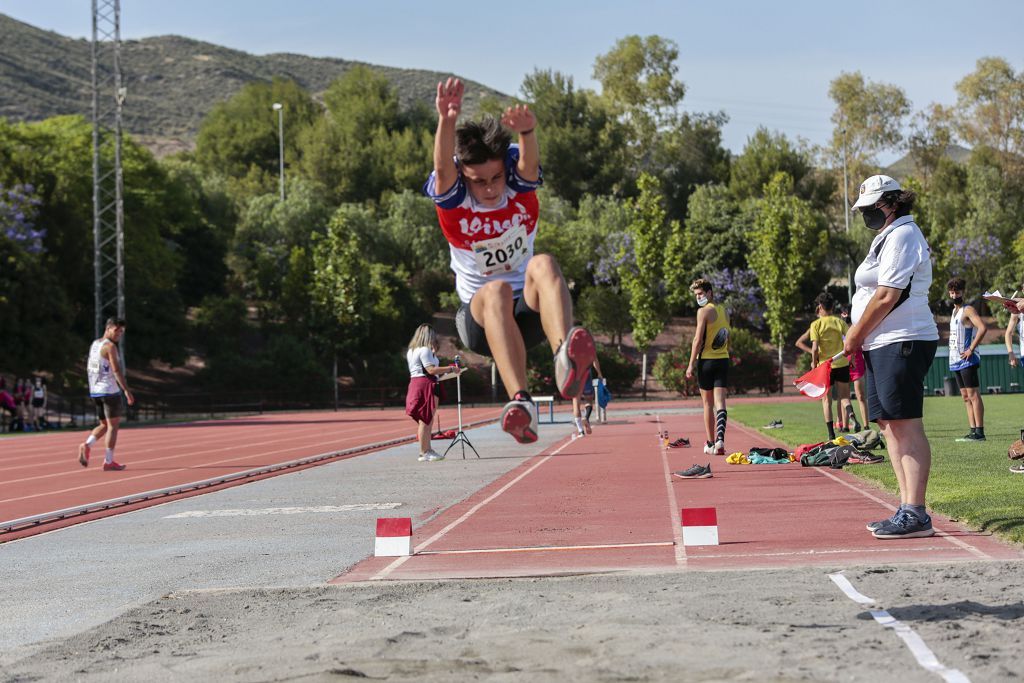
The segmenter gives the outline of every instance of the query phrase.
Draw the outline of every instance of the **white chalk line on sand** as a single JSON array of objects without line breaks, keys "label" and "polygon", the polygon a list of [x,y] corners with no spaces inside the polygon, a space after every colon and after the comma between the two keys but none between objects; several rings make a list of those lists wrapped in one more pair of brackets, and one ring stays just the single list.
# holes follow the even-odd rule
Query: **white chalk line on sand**
[{"label": "white chalk line on sand", "polygon": [[411,555],[399,557],[369,579],[372,581],[384,579],[411,558],[424,550],[430,545],[443,537],[449,532],[461,524],[483,507],[494,500],[572,443],[571,438],[555,450],[544,457],[483,501],[475,505],[462,515],[416,547]]},{"label": "white chalk line on sand", "polygon": [[[831,473],[821,468],[815,468],[818,472],[874,501],[894,512],[898,509],[889,503],[874,495],[845,481]],[[983,560],[995,560],[992,556],[977,548],[972,545],[952,536],[942,530],[937,530],[936,535]]]},{"label": "white chalk line on sand", "polygon": [[[894,618],[885,610],[869,610],[870,614],[878,624],[895,632],[906,645],[920,666],[925,669],[940,676],[948,683],[970,683],[970,679],[961,671],[947,667],[940,662],[937,657],[920,636],[908,625]],[[834,573],[827,576],[852,600],[862,605],[868,605],[875,604],[875,600],[860,593],[842,573]]]},{"label": "white chalk line on sand", "polygon": [[667,449],[661,436],[662,430],[662,424],[659,413],[655,413],[656,420],[658,427],[658,439],[668,495],[670,510],[670,522],[675,544],[675,560],[677,565],[685,565],[687,560],[686,552],[682,537],[682,531],[680,515],[680,510],[674,488],[672,486],[671,473],[667,457]]}]

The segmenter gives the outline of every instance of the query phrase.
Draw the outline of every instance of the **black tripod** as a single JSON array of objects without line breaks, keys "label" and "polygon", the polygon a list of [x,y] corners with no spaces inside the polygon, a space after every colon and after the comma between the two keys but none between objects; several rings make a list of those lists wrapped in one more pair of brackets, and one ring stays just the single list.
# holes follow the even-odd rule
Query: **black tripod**
[{"label": "black tripod", "polygon": [[478,459],[480,456],[468,438],[463,430],[461,390],[461,371],[456,375],[457,393],[457,402],[458,430],[453,440],[444,453],[444,457],[457,444],[461,444],[463,460],[466,458],[465,447],[468,445]]}]

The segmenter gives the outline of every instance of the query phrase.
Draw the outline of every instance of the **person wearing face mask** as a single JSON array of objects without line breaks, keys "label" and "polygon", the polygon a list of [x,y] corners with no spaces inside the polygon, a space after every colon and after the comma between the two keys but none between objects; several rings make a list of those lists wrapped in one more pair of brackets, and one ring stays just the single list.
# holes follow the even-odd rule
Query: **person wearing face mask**
[{"label": "person wearing face mask", "polygon": [[902,505],[890,519],[868,523],[867,528],[878,539],[899,539],[932,536],[934,531],[924,503],[931,464],[931,450],[923,425],[924,380],[935,354],[939,336],[936,324],[928,303],[928,292],[932,279],[931,251],[921,230],[910,213],[916,197],[913,192],[904,190],[894,178],[877,174],[863,181],[853,209],[861,211],[866,228],[878,232],[855,276],[856,289],[852,304],[852,326],[845,337],[844,352],[850,358],[859,348],[864,350],[869,419],[877,423],[885,438],[888,452],[899,486]]},{"label": "person wearing face mask", "polygon": [[947,284],[947,291],[953,303],[953,309],[949,325],[949,368],[955,378],[966,407],[970,430],[968,434],[955,440],[959,442],[970,442],[985,441],[984,426],[984,408],[979,389],[979,381],[980,357],[976,350],[987,331],[987,327],[974,308],[964,303],[966,283],[964,279],[956,277],[949,280]]},{"label": "person wearing face mask", "polygon": [[727,419],[726,400],[728,383],[730,326],[728,315],[724,307],[714,304],[712,283],[705,279],[697,279],[690,286],[698,305],[696,330],[691,348],[690,360],[685,374],[689,380],[694,376],[695,368],[702,401],[706,436],[704,454],[726,455],[724,443]]},{"label": "person wearing face mask", "polygon": [[[796,345],[799,349],[811,355],[812,368],[827,360],[843,350],[843,338],[848,328],[847,323],[834,315],[835,301],[831,294],[824,292],[818,295],[815,300],[815,311],[816,319],[805,333],[797,340]],[[849,360],[844,356],[832,362],[830,374],[830,384],[835,386],[838,400],[837,412],[840,433],[848,429],[853,432],[860,432],[860,427],[855,418],[850,398],[850,385],[851,376]],[[821,398],[825,423],[830,440],[837,438],[833,418],[831,391],[826,391]],[[812,345],[807,345],[808,339]]]}]

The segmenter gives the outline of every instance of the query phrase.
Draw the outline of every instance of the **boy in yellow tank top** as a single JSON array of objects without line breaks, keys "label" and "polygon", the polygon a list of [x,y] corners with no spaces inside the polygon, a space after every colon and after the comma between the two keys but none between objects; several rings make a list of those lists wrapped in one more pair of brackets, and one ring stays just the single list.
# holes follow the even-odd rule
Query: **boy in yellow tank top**
[{"label": "boy in yellow tank top", "polygon": [[[812,368],[834,356],[844,349],[844,338],[849,326],[841,319],[834,315],[835,299],[831,294],[824,292],[815,297],[815,311],[817,318],[797,341],[795,346],[811,355]],[[850,398],[850,374],[849,361],[845,356],[833,361],[830,374],[830,382],[836,388],[839,404],[837,413],[840,431],[860,431],[860,426],[857,422]],[[832,415],[832,398],[829,390],[822,397],[823,414],[830,440],[836,438],[835,425]],[[811,342],[811,346],[807,346],[808,338]]]},{"label": "boy in yellow tank top", "polygon": [[704,454],[726,455],[724,442],[727,419],[726,401],[728,381],[729,355],[729,320],[725,309],[713,303],[713,286],[707,279],[696,279],[689,288],[694,293],[698,305],[697,324],[686,374],[691,379],[696,371],[703,407],[706,437]]}]

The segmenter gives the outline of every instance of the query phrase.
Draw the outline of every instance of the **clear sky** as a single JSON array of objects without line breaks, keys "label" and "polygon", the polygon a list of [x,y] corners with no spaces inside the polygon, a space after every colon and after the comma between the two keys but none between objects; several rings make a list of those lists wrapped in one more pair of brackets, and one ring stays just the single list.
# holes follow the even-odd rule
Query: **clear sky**
[{"label": "clear sky", "polygon": [[[692,111],[724,110],[731,118],[724,131],[726,147],[738,152],[758,124],[816,143],[825,142],[831,130],[828,83],[841,72],[860,70],[868,79],[900,85],[918,110],[932,102],[953,103],[955,82],[973,70],[978,57],[1006,57],[1018,72],[1024,69],[1024,3],[1019,0],[904,0],[900,2],[836,2],[832,0],[700,0],[521,0],[512,3],[351,0],[122,0],[122,36],[127,39],[174,33],[258,54],[286,52],[335,57],[397,67],[430,69],[460,75],[516,95],[523,78],[535,68],[553,69],[574,77],[577,86],[596,87],[591,75],[594,59],[627,34],[660,35],[675,41],[680,50],[678,77],[688,86],[684,107]],[[0,0],[0,11],[33,25],[74,37],[86,37],[91,31],[91,0]]]}]

